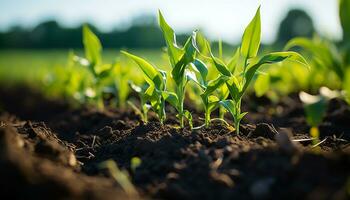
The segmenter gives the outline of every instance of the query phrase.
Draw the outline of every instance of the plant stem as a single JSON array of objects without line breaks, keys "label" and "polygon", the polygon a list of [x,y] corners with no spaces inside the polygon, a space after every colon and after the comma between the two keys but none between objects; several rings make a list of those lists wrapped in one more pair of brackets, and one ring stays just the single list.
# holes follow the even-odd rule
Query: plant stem
[{"label": "plant stem", "polygon": [[161,100],[160,105],[160,107],[158,115],[159,115],[160,121],[162,125],[164,124],[165,116],[165,103],[161,98],[160,102]]},{"label": "plant stem", "polygon": [[180,127],[183,128],[184,126],[184,110],[183,106],[184,102],[184,96],[185,86],[182,84],[181,84],[176,88],[178,89],[176,89],[179,102],[177,103],[179,103],[178,108],[179,115]]},{"label": "plant stem", "polygon": [[219,107],[219,118],[224,120],[225,110],[223,106],[221,104]]},{"label": "plant stem", "polygon": [[205,113],[205,124],[206,128],[208,128],[210,123],[210,113],[206,108]]},{"label": "plant stem", "polygon": [[158,114],[159,116],[160,123],[163,125],[164,123],[164,119],[162,115],[162,111],[160,110]]},{"label": "plant stem", "polygon": [[236,104],[236,116],[234,116],[234,123],[236,131],[236,134],[239,135],[240,131],[240,126],[241,116],[240,118],[241,110],[241,99],[239,99]]},{"label": "plant stem", "polygon": [[235,131],[238,136],[240,131],[239,129],[241,128],[239,128],[240,124],[240,120],[236,120],[235,118],[234,123],[234,125],[236,130]]},{"label": "plant stem", "polygon": [[98,110],[103,111],[104,109],[104,104],[102,96],[98,96],[100,97],[97,97],[97,106]]},{"label": "plant stem", "polygon": [[184,126],[184,117],[183,112],[184,114],[183,109],[183,101],[180,100],[179,110],[179,114],[180,126],[182,129]]},{"label": "plant stem", "polygon": [[147,108],[145,108],[145,102],[144,98],[141,97],[140,100],[141,100],[141,104],[142,112],[141,110],[142,114],[144,123],[148,123],[148,121]]},{"label": "plant stem", "polygon": [[319,130],[317,126],[313,126],[312,128],[311,126],[310,132],[310,136],[313,138],[317,138],[312,142],[314,146],[316,144],[319,142],[319,134],[320,136]]}]

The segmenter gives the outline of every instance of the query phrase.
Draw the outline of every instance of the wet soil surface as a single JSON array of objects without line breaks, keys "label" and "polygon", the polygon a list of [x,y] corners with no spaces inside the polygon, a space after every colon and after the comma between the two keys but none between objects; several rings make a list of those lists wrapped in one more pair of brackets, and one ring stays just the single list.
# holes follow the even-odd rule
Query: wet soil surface
[{"label": "wet soil surface", "polygon": [[[343,101],[335,100],[330,102],[327,114],[320,128],[322,142],[315,147],[310,141],[297,142],[292,140],[309,139],[308,128],[305,120],[302,105],[294,94],[275,104],[264,98],[248,97],[244,102],[244,110],[249,112],[241,128],[241,132],[238,137],[231,128],[216,122],[209,127],[191,131],[187,128],[179,129],[176,124],[176,120],[171,116],[163,126],[151,117],[149,124],[141,123],[139,117],[129,110],[108,109],[102,113],[92,108],[71,108],[63,102],[48,100],[33,90],[20,88],[10,90],[0,89],[0,133],[0,199],[225,199],[350,199],[350,109]],[[112,173],[101,166],[108,160],[113,160],[121,170],[127,173],[133,186],[125,187],[125,183],[116,178],[122,172]],[[131,167],[131,160],[135,157],[140,158],[142,162],[137,168]],[[195,120],[196,125],[201,125],[203,121]],[[130,192],[130,187],[137,190]],[[199,115],[195,114],[194,118],[198,119]]]}]

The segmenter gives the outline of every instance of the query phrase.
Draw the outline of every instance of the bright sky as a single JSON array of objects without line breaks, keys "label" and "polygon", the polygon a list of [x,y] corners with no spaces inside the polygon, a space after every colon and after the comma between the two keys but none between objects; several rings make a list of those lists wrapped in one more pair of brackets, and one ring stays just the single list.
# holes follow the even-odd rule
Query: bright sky
[{"label": "bright sky", "polygon": [[50,19],[57,19],[62,25],[73,26],[87,21],[94,24],[103,31],[109,31],[121,25],[126,24],[134,17],[144,14],[157,14],[157,10],[161,9],[168,23],[178,32],[191,31],[192,29],[199,28],[204,31],[213,39],[221,38],[231,42],[235,42],[239,40],[243,32],[245,27],[253,16],[258,6],[261,4],[262,36],[264,42],[270,42],[274,40],[279,23],[291,8],[301,8],[306,10],[313,19],[317,30],[324,35],[337,39],[341,37],[341,29],[338,17],[338,0],[128,0],[124,1],[118,0],[14,0],[0,0],[0,30],[5,30],[14,25],[23,25],[27,27],[32,27],[45,20]]}]

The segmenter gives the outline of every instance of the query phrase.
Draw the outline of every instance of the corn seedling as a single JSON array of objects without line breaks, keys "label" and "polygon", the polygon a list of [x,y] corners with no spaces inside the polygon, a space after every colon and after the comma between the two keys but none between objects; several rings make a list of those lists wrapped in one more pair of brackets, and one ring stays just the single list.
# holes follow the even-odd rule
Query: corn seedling
[{"label": "corn seedling", "polygon": [[124,108],[130,91],[129,90],[128,79],[129,81],[129,68],[125,67],[119,62],[115,61],[112,65],[114,66],[110,74],[109,79],[106,84],[107,86],[104,87],[103,92],[109,94],[113,94],[116,98],[115,97],[116,100],[114,104],[118,107]]},{"label": "corn seedling", "polygon": [[[239,134],[239,130],[240,122],[247,112],[241,113],[241,104],[242,98],[255,75],[259,73],[258,69],[263,65],[277,63],[287,59],[308,66],[308,64],[302,56],[294,52],[277,52],[266,54],[259,59],[257,55],[260,45],[261,30],[260,13],[260,7],[254,17],[245,30],[242,39],[242,43],[239,49],[239,58],[235,58],[236,53],[228,64],[226,64],[220,59],[214,56],[211,51],[209,42],[205,41],[206,47],[210,53],[211,58],[217,70],[224,76],[228,77],[226,85],[232,99],[220,101],[220,104],[233,116],[236,133]],[[242,58],[243,63],[239,62]]]},{"label": "corn seedling", "polygon": [[321,123],[326,113],[327,105],[330,99],[336,98],[340,96],[340,93],[337,91],[333,91],[325,87],[321,87],[319,91],[320,95],[313,95],[303,92],[299,92],[299,97],[303,104],[304,104],[304,108],[306,116],[306,120],[309,126],[311,127],[310,132],[310,136],[315,139],[313,142],[315,144],[319,142],[319,131],[318,127]]},{"label": "corn seedling", "polygon": [[129,173],[125,170],[120,170],[116,163],[112,160],[108,160],[103,162],[102,162],[99,167],[103,169],[107,169],[112,177],[121,187],[129,196],[133,197],[137,197],[138,195],[138,193],[135,187],[131,182]]},{"label": "corn seedling", "polygon": [[103,81],[108,78],[109,78],[113,69],[114,65],[110,64],[102,64],[102,46],[97,36],[85,25],[83,28],[83,41],[85,54],[85,58],[74,56],[74,60],[83,66],[87,67],[88,70],[91,74],[93,78],[93,86],[90,88],[86,88],[85,92],[86,96],[92,98],[96,103],[98,108],[101,110],[104,108],[103,96],[103,92],[104,86]]},{"label": "corn seedling", "polygon": [[[339,0],[339,15],[341,24],[343,31],[343,40],[341,44],[343,48],[337,48],[337,45],[332,42],[322,38],[316,36],[312,39],[306,38],[294,38],[286,44],[285,49],[290,49],[294,47],[298,47],[303,49],[311,55],[316,67],[314,73],[320,74],[323,69],[325,77],[329,77],[329,72],[333,72],[338,78],[343,88],[345,87],[346,78],[346,74],[350,67],[350,37],[349,39],[350,31],[350,14],[349,16],[350,5],[349,1],[345,0]],[[312,80],[312,77],[309,79]]]},{"label": "corn seedling", "polygon": [[166,73],[163,71],[158,69],[151,64],[145,60],[137,56],[136,56],[124,51],[120,51],[127,56],[135,62],[136,62],[139,67],[143,71],[145,79],[149,86],[148,87],[145,91],[144,96],[144,100],[149,101],[153,110],[155,111],[162,125],[166,117],[165,112],[165,101],[162,94],[165,92],[166,88]]},{"label": "corn seedling", "polygon": [[[159,24],[166,42],[168,56],[172,67],[171,76],[175,83],[175,92],[163,91],[163,98],[167,101],[173,106],[174,106],[178,113],[177,116],[179,119],[181,127],[184,127],[184,117],[186,117],[190,122],[192,118],[191,113],[185,110],[183,106],[185,96],[185,92],[186,86],[189,80],[191,80],[191,73],[188,69],[188,65],[194,60],[196,52],[192,41],[192,37],[189,37],[184,46],[185,47],[180,48],[177,44],[176,40],[176,36],[172,28],[168,25],[160,11],[159,12]],[[192,126],[191,122],[189,126]]]},{"label": "corn seedling", "polygon": [[[318,68],[314,70],[314,74],[318,74],[323,72],[324,77],[329,77],[329,72],[333,72],[337,77],[340,82],[339,89],[341,86],[345,94],[347,94],[348,80],[348,76],[347,74],[350,69],[350,65],[347,60],[346,56],[348,52],[341,52],[337,50],[336,46],[332,43],[326,40],[322,40],[316,37],[312,39],[304,38],[295,38],[288,42],[285,48],[288,49],[295,47],[299,47],[310,53],[314,62],[316,67],[318,66]],[[309,77],[310,81],[313,81],[312,77]],[[345,95],[345,99],[348,99],[347,95]]]},{"label": "corn seedling", "polygon": [[145,123],[149,122],[148,121],[148,112],[151,106],[147,103],[147,97],[146,93],[148,86],[147,84],[143,84],[141,87],[136,85],[132,82],[130,80],[129,84],[133,91],[137,93],[139,97],[140,101],[140,105],[141,109],[138,108],[135,104],[130,101],[127,101],[127,102],[135,112],[137,114],[141,117],[141,120]]},{"label": "corn seedling", "polygon": [[200,96],[202,100],[204,106],[205,116],[205,127],[209,127],[210,120],[210,116],[213,110],[215,110],[219,105],[220,100],[217,96],[213,95],[215,91],[223,85],[229,77],[221,75],[217,78],[213,80],[209,81],[207,79],[208,72],[208,68],[203,62],[196,58],[192,64],[192,65],[195,70],[193,71],[197,71],[199,75],[198,78],[193,77],[192,80],[196,80],[194,81],[200,86],[203,91],[203,92]]},{"label": "corn seedling", "polygon": [[298,47],[302,48],[311,54],[314,59],[315,63],[323,69],[327,69],[333,71],[341,81],[344,77],[344,67],[342,63],[340,54],[337,50],[334,44],[326,40],[321,39],[318,37],[314,37],[313,39],[305,38],[295,38],[291,40],[286,44],[285,48],[286,50],[290,49],[294,47]]},{"label": "corn seedling", "polygon": [[62,77],[63,77],[67,76],[66,77],[64,82],[63,85],[65,89],[65,93],[67,98],[72,96],[81,103],[86,103],[86,99],[84,93],[84,89],[87,88],[88,84],[88,80],[84,80],[88,77],[86,72],[85,74],[84,71],[79,69],[75,66],[74,57],[75,57],[74,52],[70,51],[69,53],[67,66],[65,72],[65,76],[63,74]]},{"label": "corn seedling", "polygon": [[[196,41],[195,45],[196,49],[200,56],[207,60],[212,61],[211,57],[212,53],[209,41],[199,32],[198,31],[195,35],[195,41]],[[234,73],[235,68],[238,61],[239,55],[239,48],[235,51],[232,57],[227,64],[223,59],[223,52],[221,39],[218,44],[218,48],[219,56],[217,59],[219,59],[222,63],[226,63],[225,64],[231,73]],[[229,95],[229,91],[227,85],[225,84],[219,84],[215,91],[216,95],[217,99],[218,97],[219,102],[222,101],[226,100]],[[224,122],[224,114],[226,113],[226,109],[221,105],[219,103],[219,119]],[[221,72],[217,74],[221,75]],[[206,55],[209,54],[209,57]]]},{"label": "corn seedling", "polygon": [[[230,73],[234,73],[235,68],[237,64],[239,56],[239,47],[235,52],[233,56],[229,61],[227,64],[228,69],[232,72]],[[229,91],[227,86],[225,83],[218,88],[218,97],[220,101],[223,101],[227,99],[229,95]],[[226,112],[225,108],[220,104],[219,107],[219,119],[224,120],[224,116]],[[223,63],[222,49],[222,45],[220,45],[219,48],[219,58]],[[218,43],[221,44],[221,43],[222,42]]]}]

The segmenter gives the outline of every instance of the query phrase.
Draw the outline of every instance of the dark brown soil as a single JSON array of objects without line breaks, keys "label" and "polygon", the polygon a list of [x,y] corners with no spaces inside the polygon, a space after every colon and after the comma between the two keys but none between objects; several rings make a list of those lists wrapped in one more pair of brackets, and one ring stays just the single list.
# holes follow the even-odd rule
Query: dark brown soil
[{"label": "dark brown soil", "polygon": [[[220,123],[213,123],[211,127],[192,131],[187,128],[181,130],[173,123],[177,122],[172,116],[164,126],[154,120],[144,125],[135,114],[129,110],[121,110],[109,109],[101,113],[91,108],[74,109],[59,101],[47,100],[33,90],[25,88],[7,90],[0,89],[0,125],[0,199],[135,199],[139,197],[143,199],[350,199],[350,109],[344,102],[337,100],[330,102],[327,116],[320,127],[321,135],[320,140],[327,139],[314,149],[310,141],[296,142],[291,140],[309,138],[302,106],[294,94],[275,104],[266,99],[251,96],[244,101],[244,109],[249,112],[241,128],[241,134],[238,136]],[[120,169],[126,169],[139,194],[131,195],[124,190],[101,165],[104,161],[113,159]],[[142,161],[141,165],[132,171],[130,162],[133,157],[139,157]],[[203,124],[197,120],[195,124]]]}]

